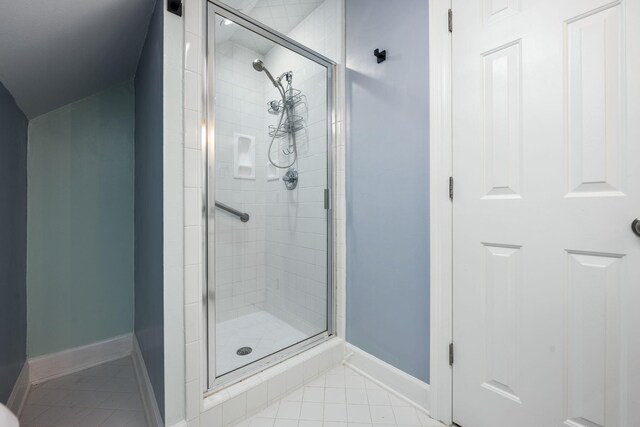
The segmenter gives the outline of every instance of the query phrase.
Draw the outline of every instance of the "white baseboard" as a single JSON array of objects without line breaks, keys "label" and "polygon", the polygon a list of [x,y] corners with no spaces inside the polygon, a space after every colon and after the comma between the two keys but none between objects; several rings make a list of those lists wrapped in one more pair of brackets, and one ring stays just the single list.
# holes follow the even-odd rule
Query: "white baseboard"
[{"label": "white baseboard", "polygon": [[7,407],[18,417],[19,417],[29,392],[31,384],[29,378],[29,364],[25,362],[17,379],[7,403]]},{"label": "white baseboard", "polygon": [[344,363],[346,365],[372,380],[389,391],[406,401],[418,409],[428,414],[430,411],[430,387],[429,385],[360,349],[352,344],[346,343],[345,348],[346,357]]},{"label": "white baseboard", "polygon": [[121,336],[52,354],[32,358],[28,360],[29,368],[29,382],[33,384],[63,376],[114,360],[131,355],[133,334],[129,333]]},{"label": "white baseboard", "polygon": [[150,426],[155,427],[164,427],[164,423],[161,416],[155,395],[141,351],[137,339],[134,334],[133,343],[132,357],[137,380],[142,398],[147,420]]}]

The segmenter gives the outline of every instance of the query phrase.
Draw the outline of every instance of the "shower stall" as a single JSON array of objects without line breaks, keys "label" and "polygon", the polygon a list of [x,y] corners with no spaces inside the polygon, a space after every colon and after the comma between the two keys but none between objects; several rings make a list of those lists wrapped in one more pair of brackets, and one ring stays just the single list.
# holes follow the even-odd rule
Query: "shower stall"
[{"label": "shower stall", "polygon": [[331,203],[332,169],[333,80],[335,63],[221,2],[208,2],[207,19],[206,75],[205,172],[205,252],[207,356],[208,385],[210,390],[239,381],[328,339],[334,332],[332,207]]}]

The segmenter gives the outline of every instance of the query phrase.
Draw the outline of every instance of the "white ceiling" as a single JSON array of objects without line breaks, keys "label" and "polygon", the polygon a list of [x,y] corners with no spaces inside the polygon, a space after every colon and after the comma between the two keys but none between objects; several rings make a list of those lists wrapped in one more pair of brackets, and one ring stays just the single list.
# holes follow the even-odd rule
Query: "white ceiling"
[{"label": "white ceiling", "polygon": [[74,101],[81,99],[117,83],[133,78],[144,41],[155,0],[0,0],[0,80],[11,93],[28,118],[33,118]]},{"label": "white ceiling", "polygon": [[[281,33],[286,35],[292,30],[325,0],[224,0],[225,3],[269,27]],[[230,40],[262,54],[266,54],[273,46],[273,42],[261,37],[253,37],[245,30],[238,29],[237,25],[231,25],[226,28],[220,28],[217,39],[218,41]]]}]

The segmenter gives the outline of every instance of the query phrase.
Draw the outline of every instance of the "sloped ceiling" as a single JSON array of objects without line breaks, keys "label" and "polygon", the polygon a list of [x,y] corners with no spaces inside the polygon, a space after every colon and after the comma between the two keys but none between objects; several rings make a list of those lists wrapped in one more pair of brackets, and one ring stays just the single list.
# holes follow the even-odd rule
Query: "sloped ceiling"
[{"label": "sloped ceiling", "polygon": [[33,118],[112,86],[117,83],[133,78],[145,38],[155,0],[0,0],[0,80],[11,93],[28,118]]}]

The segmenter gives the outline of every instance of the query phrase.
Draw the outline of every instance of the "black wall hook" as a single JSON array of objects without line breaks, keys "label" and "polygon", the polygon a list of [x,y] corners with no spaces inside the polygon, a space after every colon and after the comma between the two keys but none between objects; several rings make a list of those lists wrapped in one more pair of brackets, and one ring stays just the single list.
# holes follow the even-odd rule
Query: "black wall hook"
[{"label": "black wall hook", "polygon": [[167,10],[172,13],[177,14],[175,15],[182,16],[183,14],[183,4],[182,0],[168,0],[167,6]]},{"label": "black wall hook", "polygon": [[386,59],[386,50],[384,50],[380,52],[379,49],[375,49],[374,51],[374,55],[377,59],[377,63],[380,63],[385,61]]}]

